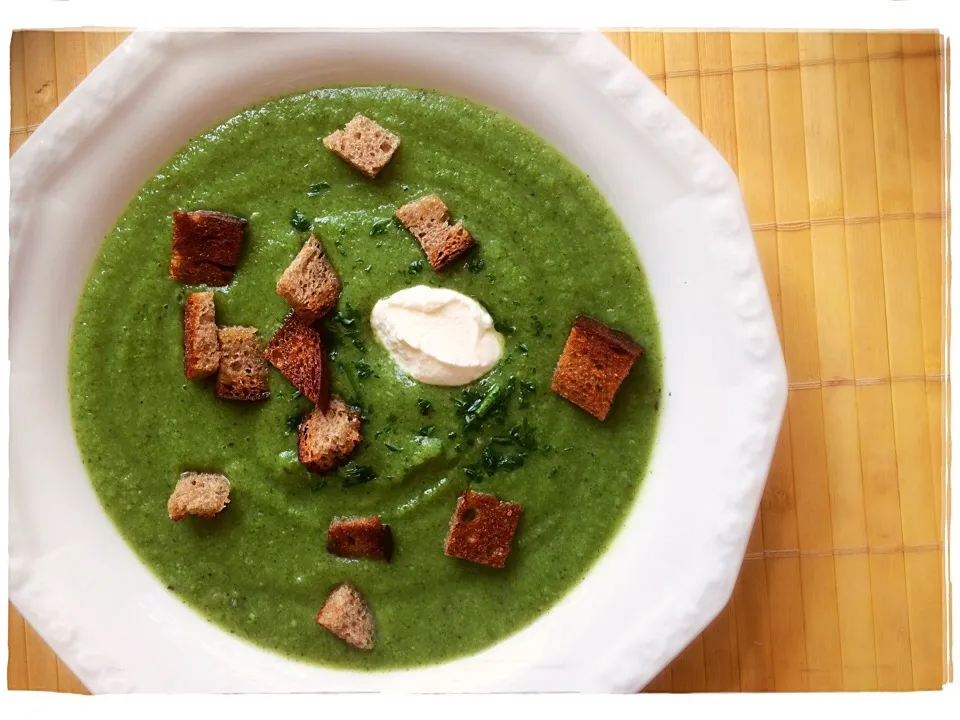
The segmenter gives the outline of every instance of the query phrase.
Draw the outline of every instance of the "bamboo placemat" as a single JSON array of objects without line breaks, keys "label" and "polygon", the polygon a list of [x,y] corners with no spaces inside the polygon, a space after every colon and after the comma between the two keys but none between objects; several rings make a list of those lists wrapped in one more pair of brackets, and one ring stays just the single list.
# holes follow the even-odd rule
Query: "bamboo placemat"
[{"label": "bamboo placemat", "polygon": [[[944,357],[948,209],[944,199],[943,92],[946,76],[943,41],[935,34],[854,34],[610,32],[609,37],[701,128],[739,174],[785,353],[790,384],[788,408],[762,504],[732,601],[719,616],[647,689],[652,691],[903,690],[939,688],[949,678],[945,642],[944,523],[949,502],[945,481],[945,418],[948,402]],[[126,36],[124,32],[14,32],[11,47],[12,128],[9,146],[12,154],[68,93]],[[8,677],[9,688],[85,692],[82,686],[11,605]]]}]

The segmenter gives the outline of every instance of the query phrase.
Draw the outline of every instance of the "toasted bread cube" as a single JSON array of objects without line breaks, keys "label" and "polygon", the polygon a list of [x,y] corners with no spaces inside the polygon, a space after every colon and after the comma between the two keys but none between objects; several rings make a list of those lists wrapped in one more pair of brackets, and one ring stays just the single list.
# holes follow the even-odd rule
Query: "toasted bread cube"
[{"label": "toasted bread cube", "polygon": [[172,521],[179,521],[190,515],[211,519],[221,512],[229,502],[230,482],[224,475],[208,473],[184,472],[180,477],[175,488],[168,501],[168,515]]},{"label": "toasted bread cube", "polygon": [[192,293],[187,299],[184,306],[184,367],[186,379],[191,380],[209,377],[218,371],[220,363],[220,353],[219,334],[215,318],[214,292]]},{"label": "toasted bread cube", "polygon": [[553,376],[551,390],[603,421],[607,416],[617,391],[637,359],[643,356],[645,349],[628,336],[586,316],[578,316],[575,321]]},{"label": "toasted bread cube", "polygon": [[360,428],[361,423],[359,413],[347,405],[341,397],[335,395],[330,398],[328,409],[324,412],[318,407],[308,414],[300,424],[298,436],[298,454],[300,462],[311,472],[320,474],[328,472],[345,462],[362,439]]},{"label": "toasted bread cube", "polygon": [[390,160],[400,144],[400,138],[385,129],[374,121],[359,113],[345,125],[344,130],[337,130],[322,140],[325,146],[357,170],[370,178],[374,178]]},{"label": "toasted bread cube", "polygon": [[374,647],[375,624],[373,616],[368,606],[358,591],[352,584],[345,582],[335,587],[329,594],[316,617],[316,622],[321,626],[348,644],[358,649],[369,650]]},{"label": "toasted bread cube", "polygon": [[328,373],[326,363],[326,355],[320,334],[316,329],[301,320],[292,310],[284,322],[271,339],[264,353],[264,357],[271,363],[305,396],[325,412],[329,401]]},{"label": "toasted bread cube", "polygon": [[190,284],[204,284],[210,286],[224,286],[230,283],[241,251],[247,220],[223,213],[210,211],[174,211],[173,216],[173,248],[169,273],[171,278]]},{"label": "toasted bread cube", "polygon": [[511,544],[523,509],[522,505],[501,501],[492,495],[479,493],[468,490],[460,496],[450,524],[445,544],[445,555],[496,568],[503,568],[511,549]]},{"label": "toasted bread cube", "polygon": [[442,199],[435,195],[429,195],[400,207],[394,214],[409,232],[417,238],[434,270],[440,271],[468,253],[476,244],[469,232],[459,223],[450,226],[448,209]]},{"label": "toasted bread cube", "polygon": [[312,323],[336,307],[343,284],[315,236],[311,236],[301,249],[289,267],[285,270],[277,284],[277,291],[304,320]]},{"label": "toasted bread cube", "polygon": [[244,401],[259,401],[269,398],[269,389],[267,367],[256,328],[248,327],[228,327],[219,329],[219,338],[221,349],[221,358],[216,387],[216,395],[222,399]]},{"label": "toasted bread cube", "polygon": [[345,558],[364,558],[390,561],[393,553],[393,538],[390,526],[383,524],[377,516],[371,517],[347,518],[335,518],[329,526],[327,549],[330,554]]}]

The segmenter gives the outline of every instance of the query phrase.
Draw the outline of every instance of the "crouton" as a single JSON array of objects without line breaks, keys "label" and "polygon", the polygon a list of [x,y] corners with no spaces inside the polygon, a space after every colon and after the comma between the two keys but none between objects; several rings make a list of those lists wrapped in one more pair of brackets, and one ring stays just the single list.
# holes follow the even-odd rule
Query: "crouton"
[{"label": "crouton", "polygon": [[227,327],[219,329],[219,338],[221,350],[221,358],[216,387],[216,395],[223,399],[245,401],[259,401],[269,398],[269,392],[267,366],[262,354],[263,350],[255,327]]},{"label": "crouton", "polygon": [[347,405],[341,397],[334,395],[330,399],[326,413],[317,407],[303,419],[299,427],[298,440],[298,456],[301,463],[311,472],[321,474],[333,470],[347,459],[362,439],[359,413]]},{"label": "crouton", "polygon": [[329,526],[327,549],[330,554],[346,558],[366,558],[390,562],[393,550],[393,536],[389,525],[382,524],[378,516],[357,518],[335,518]]},{"label": "crouton", "polygon": [[407,230],[417,238],[434,270],[440,271],[469,252],[476,244],[469,232],[459,222],[450,226],[448,209],[442,199],[435,195],[429,195],[407,204],[396,210],[395,215]]},{"label": "crouton", "polygon": [[555,370],[551,386],[552,391],[590,413],[600,420],[605,421],[618,389],[637,359],[643,356],[646,350],[628,336],[588,317],[578,316],[575,321]]},{"label": "crouton", "polygon": [[179,521],[190,515],[211,519],[221,512],[229,502],[230,482],[224,475],[208,473],[184,472],[180,477],[173,492],[169,498],[167,507],[169,516],[172,521]]},{"label": "crouton", "polygon": [[330,592],[316,617],[316,623],[356,649],[369,650],[374,647],[375,624],[373,616],[368,606],[358,591],[352,584],[346,582],[337,586]]},{"label": "crouton", "polygon": [[210,292],[191,293],[184,304],[184,368],[186,379],[191,380],[209,377],[218,371],[220,363],[220,351],[219,336],[215,318],[214,293]]},{"label": "crouton", "polygon": [[337,305],[342,287],[341,281],[316,237],[311,236],[301,249],[289,267],[285,270],[277,284],[277,291],[304,320],[311,323],[329,312]]},{"label": "crouton", "polygon": [[292,310],[284,322],[271,339],[264,353],[264,357],[271,363],[304,395],[323,411],[327,411],[329,399],[328,374],[326,363],[326,354],[319,332],[299,318]]},{"label": "crouton", "polygon": [[374,121],[359,113],[345,125],[344,130],[338,130],[323,139],[323,144],[354,168],[370,178],[374,178],[390,160],[400,144],[400,138],[386,130]]},{"label": "crouton", "polygon": [[173,247],[169,274],[171,278],[190,284],[204,284],[210,286],[225,286],[231,282],[234,269],[238,262],[247,223],[246,219],[211,211],[174,211],[173,216]]},{"label": "crouton", "polygon": [[501,501],[492,495],[479,493],[468,490],[460,496],[450,524],[445,543],[445,555],[496,568],[503,568],[511,549],[511,544],[523,509],[522,505]]}]

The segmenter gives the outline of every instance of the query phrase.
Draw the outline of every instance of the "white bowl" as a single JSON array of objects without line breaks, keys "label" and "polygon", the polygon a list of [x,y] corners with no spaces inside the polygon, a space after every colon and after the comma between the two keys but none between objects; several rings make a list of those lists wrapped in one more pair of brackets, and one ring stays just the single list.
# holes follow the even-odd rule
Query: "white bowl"
[{"label": "white bowl", "polygon": [[[786,401],[786,374],[769,301],[736,178],[715,149],[653,85],[599,33],[420,33],[190,32],[134,34],[81,84],[21,148],[11,161],[11,417],[10,596],[20,611],[92,692],[513,691],[631,692],[640,689],[700,632],[725,605],[734,585],[764,485]],[[141,564],[104,514],[84,471],[71,428],[66,367],[73,312],[99,245],[135,192],[192,135],[251,103],[303,89],[341,83],[401,83],[461,95],[503,111],[549,140],[591,177],[624,223],[642,258],[659,313],[665,363],[661,426],[647,476],[622,530],[582,583],[529,627],[477,655],[420,669],[360,674],[298,663],[239,640],[186,607]]]}]

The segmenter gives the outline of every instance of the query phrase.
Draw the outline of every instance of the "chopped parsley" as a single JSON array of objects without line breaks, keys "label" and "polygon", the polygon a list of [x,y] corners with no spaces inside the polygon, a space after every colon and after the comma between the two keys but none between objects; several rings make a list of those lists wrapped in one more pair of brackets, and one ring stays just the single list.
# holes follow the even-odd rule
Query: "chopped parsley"
[{"label": "chopped parsley", "polygon": [[531,382],[520,380],[518,382],[519,387],[518,396],[518,406],[521,408],[527,408],[530,404],[530,397],[536,393],[536,386]]},{"label": "chopped parsley", "polygon": [[383,235],[390,226],[392,222],[392,218],[386,218],[375,221],[369,232],[369,236]]},{"label": "chopped parsley", "polygon": [[365,351],[365,346],[362,340],[359,336],[360,330],[360,324],[356,315],[352,307],[348,304],[344,310],[337,311],[331,318],[331,326],[337,333],[350,340],[358,350]]},{"label": "chopped parsley", "polygon": [[343,469],[342,474],[344,487],[350,487],[369,482],[375,479],[378,476],[371,466],[364,465],[360,465],[350,461]]},{"label": "chopped parsley", "polygon": [[354,362],[354,365],[357,371],[357,376],[361,379],[365,379],[375,375],[372,368],[364,359],[359,359]]},{"label": "chopped parsley", "polygon": [[476,274],[480,272],[484,267],[484,260],[482,256],[474,255],[465,265],[469,272]]},{"label": "chopped parsley", "polygon": [[422,271],[423,265],[423,258],[414,261],[409,264],[408,269],[408,274],[416,274]]},{"label": "chopped parsley", "polygon": [[417,437],[431,437],[435,427],[433,424],[428,426],[424,426],[419,429],[417,433]]},{"label": "chopped parsley", "polygon": [[310,222],[304,214],[299,209],[295,209],[292,214],[290,221],[291,226],[300,231],[307,231],[310,227]]},{"label": "chopped parsley", "polygon": [[417,403],[420,414],[424,416],[428,415],[432,411],[432,406],[431,401],[421,398],[417,400]]},{"label": "chopped parsley", "polygon": [[392,452],[397,452],[402,451],[400,447],[394,444],[387,442],[383,443],[386,448]]},{"label": "chopped parsley", "polygon": [[329,182],[325,181],[318,181],[311,184],[308,189],[307,193],[308,197],[315,197],[322,193],[321,192],[325,190],[330,189],[331,186]]},{"label": "chopped parsley", "polygon": [[531,320],[533,328],[533,336],[540,336],[544,330],[544,326],[542,322],[536,316],[532,316]]}]

